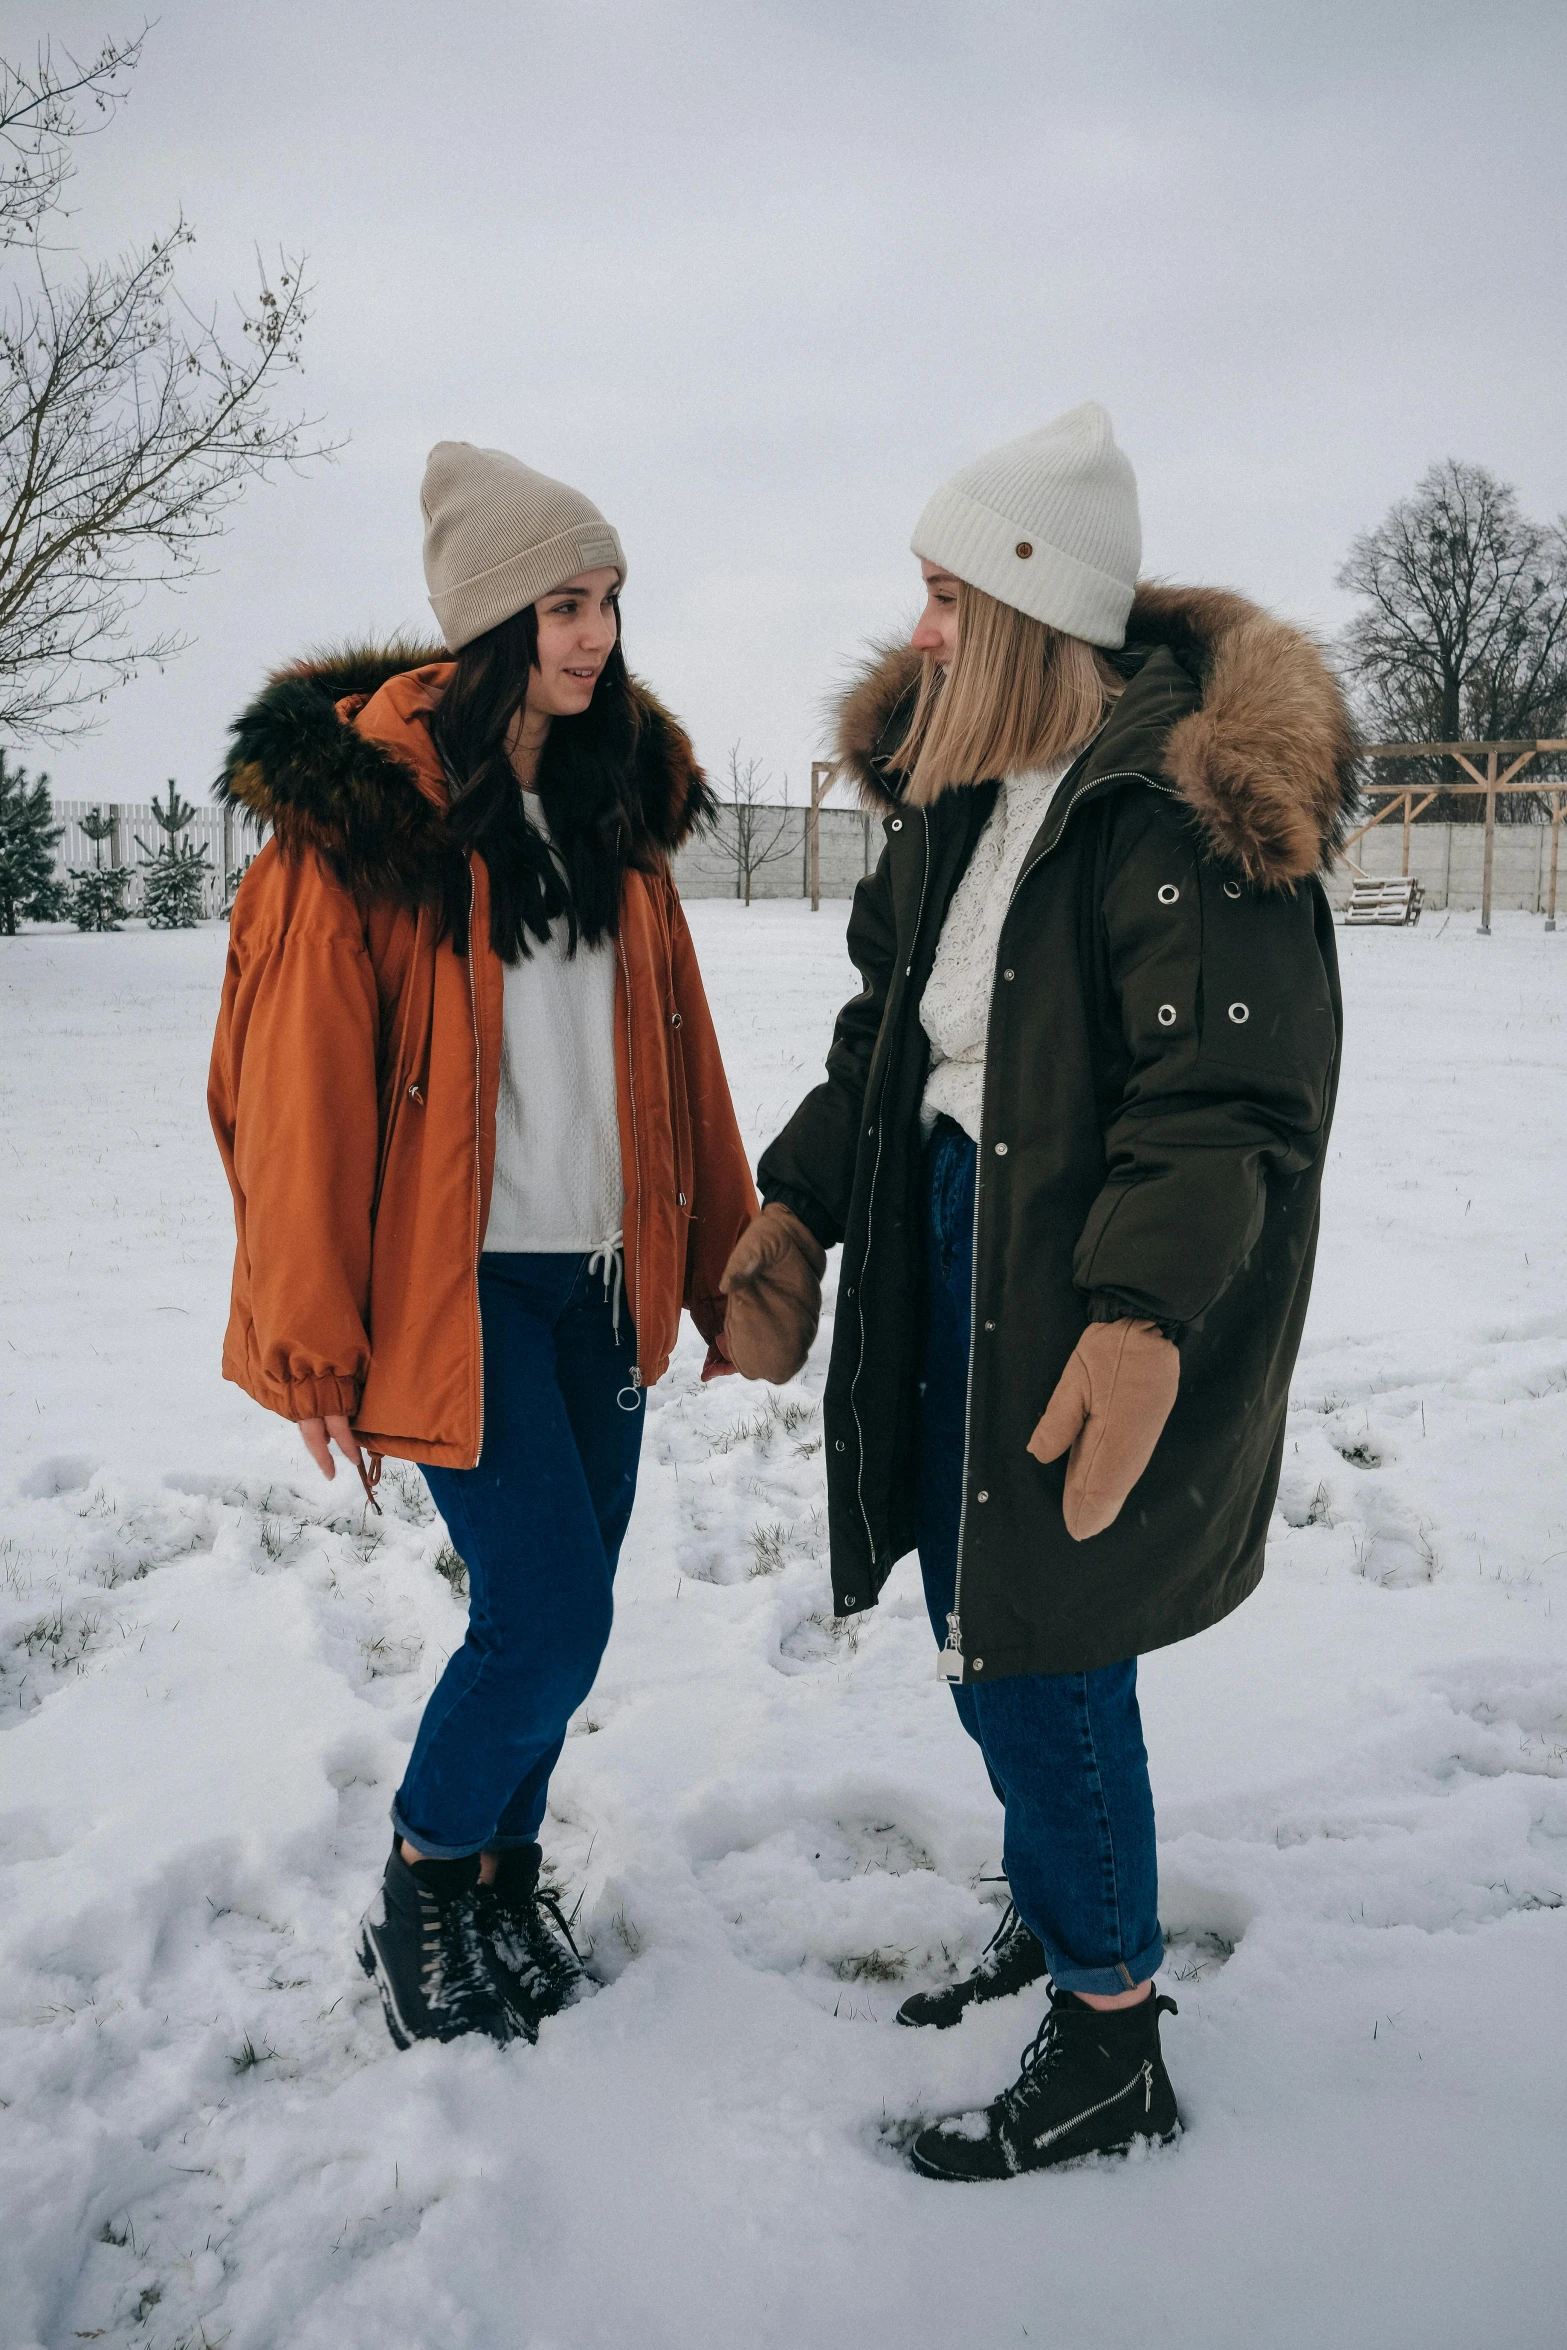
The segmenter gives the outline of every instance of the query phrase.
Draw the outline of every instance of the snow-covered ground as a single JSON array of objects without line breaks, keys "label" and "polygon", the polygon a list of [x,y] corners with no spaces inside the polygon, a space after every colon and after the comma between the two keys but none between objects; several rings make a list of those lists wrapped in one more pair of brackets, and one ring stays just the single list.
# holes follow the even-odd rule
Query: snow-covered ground
[{"label": "snow-covered ground", "polygon": [[[224,943],[221,933],[0,940],[0,2020],[6,2345],[220,2345],[237,2350],[687,2350],[1179,2345],[1181,2350],[1543,2350],[1567,2340],[1562,2164],[1567,2095],[1567,1247],[1567,940],[1505,915],[1489,941],[1461,914],[1404,933],[1343,935],[1350,1036],[1320,1264],[1268,1577],[1228,1624],[1143,1668],[1177,2020],[1164,2031],[1187,2134],[1156,2157],[979,2189],[927,2185],[896,2159],[905,2119],[981,2101],[1011,2076],[1039,2003],[1004,2002],[941,2036],[893,2028],[897,2000],[974,1957],[997,1916],[998,1815],[934,1669],[912,1560],[872,1618],[835,1624],[823,1569],[819,1400],[827,1346],[791,1390],[698,1385],[694,1342],[655,1393],[611,1652],[557,1773],[547,1851],[592,1937],[599,1990],[526,2047],[393,2050],[351,1945],[386,1847],[386,1808],[426,1693],[463,1626],[419,1479],[391,1470],[383,1521],[316,1477],[288,1432],[216,1378],[232,1227],[201,1094]],[[691,909],[748,1136],[759,1146],[814,1075],[847,972],[842,906]]]}]

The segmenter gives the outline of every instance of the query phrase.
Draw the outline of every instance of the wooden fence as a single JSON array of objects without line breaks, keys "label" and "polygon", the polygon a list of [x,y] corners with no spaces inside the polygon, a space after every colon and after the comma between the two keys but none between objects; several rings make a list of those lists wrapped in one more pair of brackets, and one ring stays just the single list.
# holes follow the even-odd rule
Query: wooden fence
[{"label": "wooden fence", "polygon": [[[133,915],[140,913],[142,898],[141,864],[155,854],[164,839],[150,803],[106,803],[83,799],[57,799],[53,801],[53,821],[65,828],[56,850],[56,873],[63,882],[69,870],[91,868],[95,863],[131,865],[134,875],[127,894],[127,910]],[[202,913],[209,917],[220,912],[227,896],[230,877],[258,847],[264,834],[242,821],[235,809],[197,806],[183,836],[187,843],[208,849],[212,872],[203,892]],[[112,818],[114,828],[98,850],[82,829],[81,818],[100,807]]]}]

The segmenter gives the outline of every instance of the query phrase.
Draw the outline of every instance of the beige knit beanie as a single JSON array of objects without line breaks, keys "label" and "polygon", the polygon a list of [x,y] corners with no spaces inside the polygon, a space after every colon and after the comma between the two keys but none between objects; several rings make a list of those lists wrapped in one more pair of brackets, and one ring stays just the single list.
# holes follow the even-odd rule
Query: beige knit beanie
[{"label": "beige knit beanie", "polygon": [[627,567],[618,534],[586,496],[502,452],[458,441],[439,441],[430,452],[420,495],[424,521],[424,565],[430,601],[448,648],[454,652],[547,594],[579,571],[614,565],[623,585]]},{"label": "beige knit beanie", "polygon": [[1141,537],[1135,478],[1130,462],[1115,444],[1110,416],[1092,400],[968,465],[934,494],[921,516],[911,543],[913,552],[994,597],[1067,634],[1110,649],[1122,646],[1141,558]]}]

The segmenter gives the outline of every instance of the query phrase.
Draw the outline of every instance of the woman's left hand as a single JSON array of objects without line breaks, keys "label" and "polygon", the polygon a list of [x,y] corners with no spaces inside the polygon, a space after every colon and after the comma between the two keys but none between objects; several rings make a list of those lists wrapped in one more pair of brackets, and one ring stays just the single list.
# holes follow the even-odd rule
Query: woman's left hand
[{"label": "woman's left hand", "polygon": [[345,1458],[354,1465],[363,1482],[366,1475],[361,1448],[345,1415],[335,1414],[305,1418],[297,1423],[307,1450],[328,1481],[335,1480],[335,1466],[331,1448],[334,1443]]}]

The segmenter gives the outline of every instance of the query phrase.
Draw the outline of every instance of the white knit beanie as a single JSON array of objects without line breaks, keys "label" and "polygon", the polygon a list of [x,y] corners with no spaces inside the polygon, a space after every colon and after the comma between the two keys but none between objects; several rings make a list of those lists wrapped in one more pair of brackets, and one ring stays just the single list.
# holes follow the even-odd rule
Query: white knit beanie
[{"label": "white knit beanie", "polygon": [[430,601],[448,648],[454,652],[544,596],[579,571],[614,565],[623,585],[627,567],[618,535],[588,498],[501,451],[456,441],[441,441],[430,451],[420,495],[424,521],[424,565]]},{"label": "white knit beanie", "polygon": [[913,552],[967,583],[1065,633],[1111,649],[1122,646],[1142,553],[1134,469],[1114,441],[1111,419],[1100,403],[1090,401],[968,465],[933,495],[920,518],[911,543]]}]

